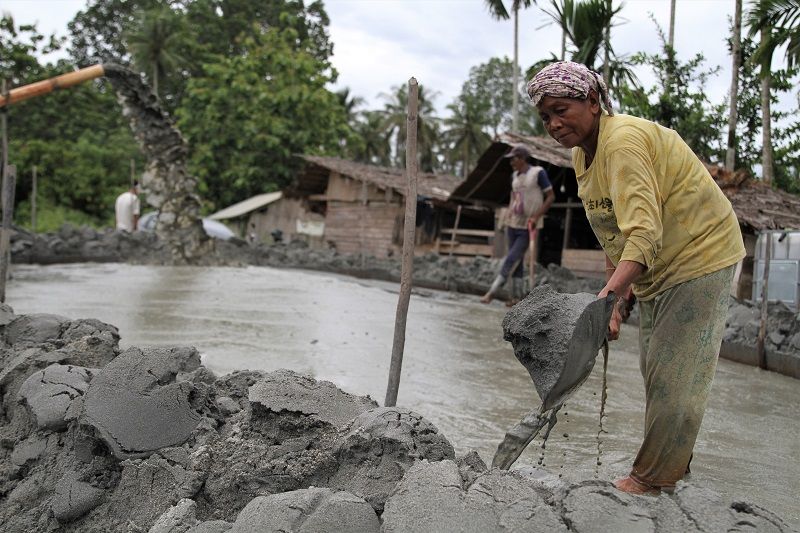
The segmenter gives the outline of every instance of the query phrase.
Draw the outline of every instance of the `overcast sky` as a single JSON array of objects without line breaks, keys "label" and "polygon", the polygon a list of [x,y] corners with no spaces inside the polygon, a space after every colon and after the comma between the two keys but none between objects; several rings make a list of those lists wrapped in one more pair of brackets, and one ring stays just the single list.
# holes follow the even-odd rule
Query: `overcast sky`
[{"label": "overcast sky", "polygon": [[[337,87],[349,87],[352,93],[365,98],[370,109],[382,106],[380,94],[389,92],[391,87],[406,83],[412,75],[430,91],[437,92],[436,106],[440,111],[456,97],[471,68],[496,56],[513,56],[513,21],[496,21],[489,15],[484,0],[324,0],[331,21],[330,32],[334,47],[333,63],[339,72]],[[712,102],[719,103],[726,97],[730,81],[730,60],[725,41],[735,0],[677,0],[675,45],[679,58],[687,59],[702,51],[709,66],[723,67],[719,75],[710,80],[707,91]],[[650,13],[667,32],[669,20],[669,0],[626,0],[620,16],[622,24],[612,30],[612,44],[618,55],[641,52],[660,53],[660,45]],[[86,4],[86,0],[2,0],[0,10],[12,13],[17,24],[36,23],[41,33],[65,35],[67,22]],[[560,32],[537,6],[521,11],[519,55],[523,70],[536,61],[560,53]],[[654,79],[646,69],[636,72],[645,86],[649,87]],[[776,59],[776,66],[784,59],[781,52]],[[539,0],[541,6],[549,6],[549,0]]]}]

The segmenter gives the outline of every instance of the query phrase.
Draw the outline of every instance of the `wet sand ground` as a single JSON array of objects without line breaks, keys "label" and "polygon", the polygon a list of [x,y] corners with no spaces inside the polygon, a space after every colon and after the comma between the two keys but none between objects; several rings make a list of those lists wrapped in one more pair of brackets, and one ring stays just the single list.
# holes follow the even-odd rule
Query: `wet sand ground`
[{"label": "wet sand ground", "polygon": [[[204,363],[219,374],[238,369],[274,370],[285,367],[333,382],[348,392],[370,395],[382,403],[385,393],[397,296],[397,285],[294,270],[134,266],[117,264],[83,264],[46,266],[14,265],[7,299],[17,313],[51,312],[74,318],[96,318],[120,327],[121,345],[192,344],[202,352]],[[482,305],[474,298],[431,291],[417,291],[411,301],[404,364],[398,403],[426,415],[451,441],[459,454],[476,449],[488,464],[506,429],[539,403],[528,374],[514,357],[509,344],[503,341],[500,325],[506,310],[501,304]],[[740,497],[769,508],[797,528],[800,524],[796,495],[800,492],[800,381],[722,359],[695,452],[691,482],[710,487],[731,498]],[[547,445],[543,461],[547,469],[568,479],[612,479],[628,471],[642,434],[644,395],[638,367],[638,342],[636,329],[625,326],[620,340],[612,344],[609,363],[607,416],[600,465],[596,475],[597,433],[602,364],[598,364],[589,380],[566,405]],[[536,465],[541,455],[538,438],[515,466]]]}]

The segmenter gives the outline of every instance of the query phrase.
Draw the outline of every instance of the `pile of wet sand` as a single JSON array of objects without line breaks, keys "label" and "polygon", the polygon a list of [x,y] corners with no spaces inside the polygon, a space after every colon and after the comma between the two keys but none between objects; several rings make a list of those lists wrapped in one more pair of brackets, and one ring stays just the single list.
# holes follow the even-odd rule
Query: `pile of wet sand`
[{"label": "pile of wet sand", "polygon": [[188,347],[130,348],[120,353],[118,329],[93,319],[76,320],[45,314],[17,316],[4,305],[0,316],[0,532],[71,531],[187,532],[324,531],[372,532],[385,531],[725,531],[744,526],[761,531],[791,531],[787,524],[769,511],[745,502],[727,502],[713,492],[683,484],[674,494],[651,498],[620,494],[607,482],[593,480],[567,485],[543,469],[514,471],[488,470],[475,452],[456,458],[451,443],[423,415],[401,408],[380,408],[374,400],[345,393],[332,384],[286,370],[267,373],[244,371],[218,377],[202,366],[196,349]]}]

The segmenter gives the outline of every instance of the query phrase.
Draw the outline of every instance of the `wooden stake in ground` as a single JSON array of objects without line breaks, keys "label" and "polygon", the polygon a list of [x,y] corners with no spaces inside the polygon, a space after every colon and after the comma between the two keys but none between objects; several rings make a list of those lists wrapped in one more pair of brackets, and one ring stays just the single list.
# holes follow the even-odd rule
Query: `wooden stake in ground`
[{"label": "wooden stake in ground", "polygon": [[449,285],[451,270],[451,261],[456,242],[456,234],[458,230],[460,221],[462,207],[459,203],[457,209],[453,231],[451,232],[450,247],[448,254],[448,265],[445,284],[445,286],[449,291],[450,285]]},{"label": "wooden stake in ground", "polygon": [[37,225],[37,166],[34,165],[32,171],[32,178],[31,201],[31,224],[32,232],[36,233]]},{"label": "wooden stake in ground", "polygon": [[404,233],[402,256],[401,281],[396,316],[392,353],[387,391],[384,406],[389,407],[395,406],[398,394],[404,347],[407,317],[411,291],[416,222],[417,184],[417,128],[418,84],[416,79],[412,77],[408,83],[407,141],[406,142],[406,174],[407,188],[405,198]]},{"label": "wooden stake in ground", "polygon": [[5,303],[6,284],[10,259],[10,244],[11,226],[13,219],[13,212],[15,191],[16,173],[16,167],[12,165],[6,167],[3,173],[2,188],[2,231],[0,234],[0,302]]},{"label": "wooden stake in ground", "polygon": [[757,341],[758,364],[761,369],[766,369],[765,341],[768,311],[768,288],[772,237],[771,233],[767,232],[762,234],[766,239],[766,247],[764,261],[764,270],[762,278],[761,303],[761,315],[760,326]]}]

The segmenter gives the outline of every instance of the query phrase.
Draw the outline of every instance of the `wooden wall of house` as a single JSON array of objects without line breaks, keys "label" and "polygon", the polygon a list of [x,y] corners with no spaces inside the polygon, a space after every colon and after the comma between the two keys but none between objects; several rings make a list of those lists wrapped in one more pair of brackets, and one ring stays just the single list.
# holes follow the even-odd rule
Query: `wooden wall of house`
[{"label": "wooden wall of house", "polygon": [[403,210],[402,197],[390,190],[385,191],[367,183],[342,176],[336,173],[331,173],[326,193],[327,205],[324,240],[335,247],[341,253],[372,255],[376,257],[385,257],[391,253],[398,253],[401,248],[401,239]]},{"label": "wooden wall of house", "polygon": [[250,214],[243,237],[247,237],[250,231],[254,231],[259,242],[272,242],[271,233],[277,229],[281,230],[285,241],[296,239],[306,240],[312,244],[322,242],[322,237],[316,238],[305,235],[299,234],[297,230],[298,221],[305,222],[313,222],[324,224],[324,215],[309,211],[306,199],[283,198],[266,206],[266,208]]}]

